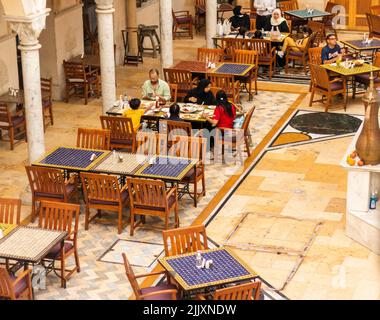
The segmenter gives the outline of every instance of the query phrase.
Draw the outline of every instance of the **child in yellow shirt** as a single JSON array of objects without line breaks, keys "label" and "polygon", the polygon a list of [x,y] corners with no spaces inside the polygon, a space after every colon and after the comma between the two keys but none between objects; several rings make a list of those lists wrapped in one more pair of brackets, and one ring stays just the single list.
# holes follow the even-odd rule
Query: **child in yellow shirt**
[{"label": "child in yellow shirt", "polygon": [[132,99],[130,102],[130,107],[131,109],[125,111],[123,115],[124,117],[129,118],[132,120],[134,131],[137,131],[139,128],[141,123],[141,119],[144,115],[146,111],[150,110],[150,108],[145,109],[147,110],[141,109],[140,108],[141,104],[141,100],[139,99]]}]

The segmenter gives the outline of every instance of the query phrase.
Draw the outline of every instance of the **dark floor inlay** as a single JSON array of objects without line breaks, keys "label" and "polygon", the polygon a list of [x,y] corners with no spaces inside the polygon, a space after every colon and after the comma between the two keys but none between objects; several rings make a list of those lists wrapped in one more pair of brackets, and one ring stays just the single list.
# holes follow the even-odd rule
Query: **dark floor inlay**
[{"label": "dark floor inlay", "polygon": [[346,134],[355,133],[357,132],[362,122],[361,120],[355,117],[346,114],[328,113],[321,112],[319,113],[312,113],[299,115],[290,121],[290,126],[299,131],[310,134],[338,135]]}]

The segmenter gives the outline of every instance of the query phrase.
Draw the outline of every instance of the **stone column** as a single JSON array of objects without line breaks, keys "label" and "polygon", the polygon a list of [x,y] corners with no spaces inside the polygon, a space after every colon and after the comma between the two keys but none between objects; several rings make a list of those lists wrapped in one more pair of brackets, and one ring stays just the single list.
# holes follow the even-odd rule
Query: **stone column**
[{"label": "stone column", "polygon": [[160,14],[161,48],[161,62],[162,68],[167,68],[172,66],[174,61],[173,56],[173,28],[172,5],[172,1],[168,0],[160,0]]},{"label": "stone column", "polygon": [[206,0],[206,40],[207,48],[214,48],[214,42],[212,38],[216,35],[217,17],[217,0]]},{"label": "stone column", "polygon": [[[137,11],[136,0],[127,0],[127,28],[137,28]],[[129,54],[135,56],[138,54],[137,36],[137,32],[129,32],[129,40],[128,44],[129,48]]]},{"label": "stone column", "polygon": [[95,0],[97,7],[96,11],[98,19],[98,38],[100,49],[101,75],[101,79],[103,102],[103,111],[104,113],[112,107],[116,99],[116,86],[115,65],[114,42],[114,37],[113,14],[115,10],[113,6],[113,0]]},{"label": "stone column", "polygon": [[29,162],[31,163],[37,160],[45,153],[45,143],[43,117],[41,93],[40,70],[40,66],[39,49],[41,48],[38,39],[41,32],[45,27],[46,19],[51,9],[45,9],[34,15],[23,17],[13,17],[5,16],[5,19],[10,23],[10,27],[18,34],[20,41],[19,49],[21,50],[23,74],[24,92],[24,103],[26,115],[27,128],[28,146]]}]

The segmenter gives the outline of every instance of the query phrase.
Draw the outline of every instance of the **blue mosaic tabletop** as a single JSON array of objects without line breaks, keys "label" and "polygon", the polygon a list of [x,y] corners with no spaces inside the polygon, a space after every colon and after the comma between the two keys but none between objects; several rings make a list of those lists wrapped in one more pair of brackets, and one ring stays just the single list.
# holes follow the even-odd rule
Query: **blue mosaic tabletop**
[{"label": "blue mosaic tabletop", "polygon": [[215,69],[215,73],[229,74],[238,75],[244,75],[251,67],[251,65],[247,64],[233,64],[225,63],[221,66],[216,70]]},{"label": "blue mosaic tabletop", "polygon": [[[59,168],[66,168],[75,170],[76,169],[80,170],[81,169],[86,170],[93,166],[96,163],[103,157],[109,154],[109,151],[100,151],[84,149],[60,147],[44,156],[41,160],[35,163],[35,165],[39,165],[52,167]],[[92,162],[91,158],[94,153],[96,155],[96,159]]]},{"label": "blue mosaic tabletop", "polygon": [[181,280],[178,282],[187,290],[195,289],[226,283],[230,283],[236,281],[254,278],[256,275],[251,272],[248,268],[242,265],[231,253],[224,249],[220,250],[213,250],[202,254],[202,257],[208,260],[213,260],[213,265],[211,269],[196,269],[196,254],[183,256],[176,258],[170,258],[166,259],[166,263],[170,268],[172,273],[177,276],[176,281],[180,276]]}]

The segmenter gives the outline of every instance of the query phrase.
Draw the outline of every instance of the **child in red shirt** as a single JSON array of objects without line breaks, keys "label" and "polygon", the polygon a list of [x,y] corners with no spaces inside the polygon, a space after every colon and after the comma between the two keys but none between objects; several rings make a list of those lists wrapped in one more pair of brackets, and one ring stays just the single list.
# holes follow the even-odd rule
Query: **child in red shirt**
[{"label": "child in red shirt", "polygon": [[233,129],[234,125],[234,121],[236,117],[236,107],[228,101],[227,94],[222,90],[217,93],[216,98],[217,102],[217,106],[215,110],[214,115],[212,118],[205,116],[207,120],[212,126],[220,128],[224,128]]}]

